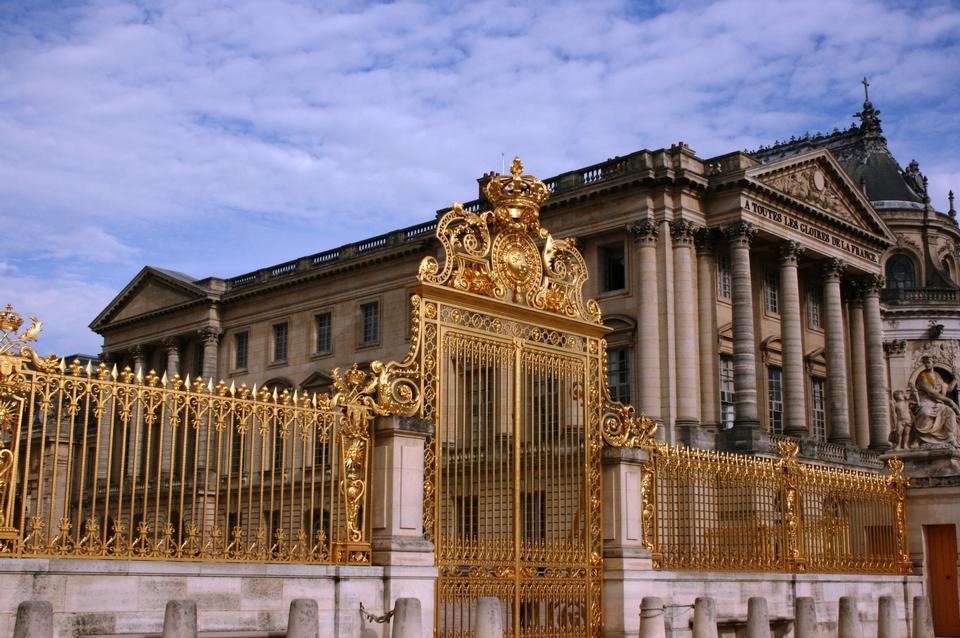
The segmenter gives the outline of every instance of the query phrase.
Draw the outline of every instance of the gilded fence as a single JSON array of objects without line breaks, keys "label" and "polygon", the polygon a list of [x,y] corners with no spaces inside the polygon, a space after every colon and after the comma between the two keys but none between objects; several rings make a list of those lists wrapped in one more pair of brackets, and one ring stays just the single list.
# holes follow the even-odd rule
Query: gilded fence
[{"label": "gilded fence", "polygon": [[796,441],[779,442],[779,460],[661,445],[650,446],[650,460],[642,474],[644,543],[651,550],[655,569],[678,570],[842,573],[910,573],[911,565],[907,550],[904,499],[908,480],[902,475],[903,465],[897,458],[889,460],[890,475],[884,475],[798,463]]},{"label": "gilded fence", "polygon": [[18,335],[23,320],[9,306],[0,316],[0,555],[179,560],[369,564],[370,557],[369,522],[370,430],[376,407],[370,396],[377,378],[354,368],[334,375],[335,394],[311,396],[188,379],[160,377],[39,357],[29,345],[41,328],[38,320]]}]

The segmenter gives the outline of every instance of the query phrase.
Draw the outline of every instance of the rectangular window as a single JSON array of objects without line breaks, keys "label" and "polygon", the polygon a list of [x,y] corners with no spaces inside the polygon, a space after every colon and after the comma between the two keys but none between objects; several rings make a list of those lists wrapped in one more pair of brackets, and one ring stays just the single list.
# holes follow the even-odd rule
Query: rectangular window
[{"label": "rectangular window", "polygon": [[234,369],[239,370],[246,369],[248,364],[248,333],[246,332],[236,333],[234,337]]},{"label": "rectangular window", "polygon": [[733,357],[729,355],[720,355],[720,391],[721,413],[721,423],[723,429],[729,429],[733,427],[735,415],[735,407],[734,374]]},{"label": "rectangular window", "polygon": [[820,378],[813,378],[811,381],[811,406],[812,412],[813,434],[815,439],[821,441],[826,441],[825,394],[825,386],[824,379]]},{"label": "rectangular window", "polygon": [[768,271],[765,280],[765,305],[767,313],[775,314],[779,314],[779,274],[775,271]]},{"label": "rectangular window", "polygon": [[821,328],[821,292],[819,288],[813,287],[808,290],[807,299],[808,323],[810,328],[818,329]]},{"label": "rectangular window", "polygon": [[783,411],[782,388],[782,372],[780,368],[772,366],[768,368],[768,394],[770,430],[774,433],[783,433]]},{"label": "rectangular window", "polygon": [[315,353],[322,354],[330,353],[332,349],[332,319],[330,311],[315,316],[316,341],[315,342]]},{"label": "rectangular window", "polygon": [[202,377],[204,364],[204,347],[203,343],[196,343],[194,346],[194,377]]},{"label": "rectangular window", "polygon": [[729,301],[732,297],[732,280],[730,260],[728,255],[721,255],[717,257],[718,272],[718,297]]},{"label": "rectangular window", "polygon": [[624,403],[630,403],[630,381],[629,348],[619,348],[608,351],[607,381],[610,393],[612,399]]},{"label": "rectangular window", "polygon": [[470,367],[463,373],[467,378],[471,391],[470,403],[472,428],[470,445],[479,449],[491,443],[493,435],[497,432],[497,423],[495,415],[497,382],[494,377],[494,367]]},{"label": "rectangular window", "polygon": [[625,288],[625,263],[624,248],[623,243],[600,247],[601,263],[603,292],[621,290]]},{"label": "rectangular window", "polygon": [[361,345],[373,345],[379,342],[379,302],[374,301],[361,305]]},{"label": "rectangular window", "polygon": [[288,324],[285,322],[273,326],[273,361],[285,361],[287,358],[288,332]]}]

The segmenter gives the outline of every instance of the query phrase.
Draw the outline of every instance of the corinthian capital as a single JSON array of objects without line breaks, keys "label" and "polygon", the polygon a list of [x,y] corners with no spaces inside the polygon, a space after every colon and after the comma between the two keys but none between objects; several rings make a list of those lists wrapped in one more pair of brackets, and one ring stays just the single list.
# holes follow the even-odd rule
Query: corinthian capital
[{"label": "corinthian capital", "polygon": [[750,223],[741,221],[730,225],[724,229],[724,233],[732,247],[737,245],[749,247],[756,235],[757,231],[756,226]]},{"label": "corinthian capital", "polygon": [[160,341],[164,347],[168,352],[173,351],[178,351],[180,344],[180,339],[177,337],[169,336],[164,338]]},{"label": "corinthian capital", "polygon": [[715,254],[719,234],[716,229],[701,227],[696,230],[694,235],[694,239],[697,251],[702,254]]},{"label": "corinthian capital", "polygon": [[791,265],[796,266],[804,251],[803,247],[800,243],[793,240],[786,240],[780,244],[779,249],[780,260],[782,265]]},{"label": "corinthian capital", "polygon": [[670,224],[670,231],[674,244],[679,245],[691,245],[694,240],[695,234],[699,227],[691,221],[684,219],[677,219]]},{"label": "corinthian capital", "polygon": [[659,230],[657,225],[651,218],[645,218],[634,223],[628,224],[627,229],[633,236],[634,240],[638,243],[643,244],[656,244],[659,234]]},{"label": "corinthian capital", "polygon": [[198,330],[198,335],[203,342],[207,344],[216,344],[218,341],[221,334],[220,330],[213,327],[206,327]]},{"label": "corinthian capital", "polygon": [[835,258],[828,258],[823,264],[821,270],[824,280],[839,280],[846,268],[846,264],[842,260]]},{"label": "corinthian capital", "polygon": [[879,295],[880,291],[885,285],[885,280],[883,276],[876,273],[872,273],[862,278],[860,283],[865,295]]}]

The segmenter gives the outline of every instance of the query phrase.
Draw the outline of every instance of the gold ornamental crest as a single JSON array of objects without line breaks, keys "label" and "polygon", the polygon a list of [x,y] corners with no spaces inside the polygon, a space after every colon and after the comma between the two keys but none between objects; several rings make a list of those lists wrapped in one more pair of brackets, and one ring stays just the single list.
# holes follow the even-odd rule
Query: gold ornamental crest
[{"label": "gold ornamental crest", "polygon": [[443,263],[430,255],[421,262],[417,279],[422,283],[454,288],[461,291],[520,304],[536,309],[597,324],[602,323],[599,305],[592,299],[584,300],[582,289],[588,277],[586,264],[573,238],[556,239],[540,225],[540,208],[550,196],[550,188],[535,176],[523,174],[523,165],[518,156],[511,162],[511,175],[494,175],[483,188],[484,197],[493,205],[493,211],[473,212],[457,203],[439,220],[436,235],[444,250]]}]

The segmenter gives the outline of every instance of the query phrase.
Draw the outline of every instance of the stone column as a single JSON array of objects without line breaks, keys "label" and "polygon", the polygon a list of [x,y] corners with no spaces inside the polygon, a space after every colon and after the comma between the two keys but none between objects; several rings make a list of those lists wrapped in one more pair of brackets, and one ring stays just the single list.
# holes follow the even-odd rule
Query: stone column
[{"label": "stone column", "polygon": [[659,419],[661,415],[660,352],[660,333],[657,253],[656,249],[659,232],[656,224],[649,218],[628,226],[628,230],[632,233],[638,247],[638,269],[640,293],[640,310],[638,320],[638,336],[637,345],[639,357],[639,368],[637,376],[639,387],[639,409],[652,418]]},{"label": "stone column", "polygon": [[219,329],[212,327],[208,327],[200,330],[199,335],[203,343],[203,356],[202,377],[205,382],[211,380],[216,384],[218,371],[218,351],[219,341],[221,333]]},{"label": "stone column", "polygon": [[146,375],[147,371],[145,368],[146,366],[146,350],[144,346],[140,345],[135,345],[130,350],[130,354],[134,361],[133,372],[135,376],[139,374]]},{"label": "stone column", "polygon": [[849,305],[849,325],[851,364],[851,376],[853,396],[853,416],[855,440],[858,447],[865,448],[869,445],[867,369],[865,355],[863,300],[862,287],[853,285],[847,288]]},{"label": "stone column", "polygon": [[888,447],[889,422],[888,405],[889,397],[883,348],[882,323],[879,298],[880,290],[883,286],[883,278],[876,274],[867,278],[864,287],[864,325],[866,356],[867,379],[869,387],[869,448],[876,450],[882,450]]},{"label": "stone column", "polygon": [[169,380],[180,373],[180,340],[175,337],[166,337],[161,341],[167,353],[166,373]]},{"label": "stone column", "polygon": [[[130,416],[129,429],[127,435],[127,448],[125,473],[129,477],[136,476],[142,462],[140,449],[145,433],[142,416],[143,412],[141,405],[136,405]],[[147,375],[146,364],[146,348],[140,344],[131,348],[130,353],[134,360],[134,380],[138,376],[143,376]]]},{"label": "stone column", "polygon": [[753,295],[750,256],[750,245],[756,233],[756,229],[751,223],[739,222],[725,229],[730,245],[730,252],[732,276],[733,326],[735,407],[735,429],[746,430],[759,429],[756,378],[757,370],[756,363],[753,308]]},{"label": "stone column", "polygon": [[700,387],[701,427],[718,428],[720,421],[720,407],[718,395],[719,373],[718,332],[716,308],[717,265],[715,247],[717,236],[713,230],[701,229],[696,236],[698,276],[699,347],[700,361]]},{"label": "stone column", "polygon": [[802,317],[798,278],[798,261],[804,249],[796,241],[785,241],[780,248],[780,307],[781,324],[783,380],[784,432],[791,436],[809,436],[805,395],[805,379],[802,334]]},{"label": "stone column", "polygon": [[372,564],[388,566],[384,588],[384,608],[393,608],[399,598],[417,598],[423,602],[424,635],[433,635],[434,601],[434,584],[437,574],[433,544],[424,538],[423,519],[424,495],[424,446],[426,438],[433,432],[433,421],[410,417],[382,417],[376,419],[374,425],[374,441],[372,465],[376,470],[371,477],[372,484],[368,488],[371,494]]},{"label": "stone column", "polygon": [[[170,412],[165,407],[162,427],[156,436],[162,436],[160,447],[160,460],[159,467],[161,472],[165,474],[169,473],[173,462],[174,440],[174,434],[170,427]],[[177,337],[167,337],[162,340],[162,344],[167,353],[166,372],[167,380],[172,380],[174,376],[179,374],[179,367],[180,359],[179,355],[180,341]]]},{"label": "stone column", "polygon": [[676,423],[680,428],[698,428],[700,419],[699,392],[692,391],[699,377],[697,347],[697,334],[694,314],[696,310],[693,276],[693,241],[695,226],[687,220],[679,219],[671,224],[671,234],[673,242],[674,288],[674,307],[676,343],[676,370],[675,383],[677,390],[677,400]]},{"label": "stone column", "polygon": [[847,385],[847,370],[845,353],[844,324],[842,313],[841,276],[845,266],[843,262],[832,257],[823,266],[824,286],[824,306],[826,339],[827,391],[830,414],[830,442],[846,444],[851,442],[849,420]]}]

